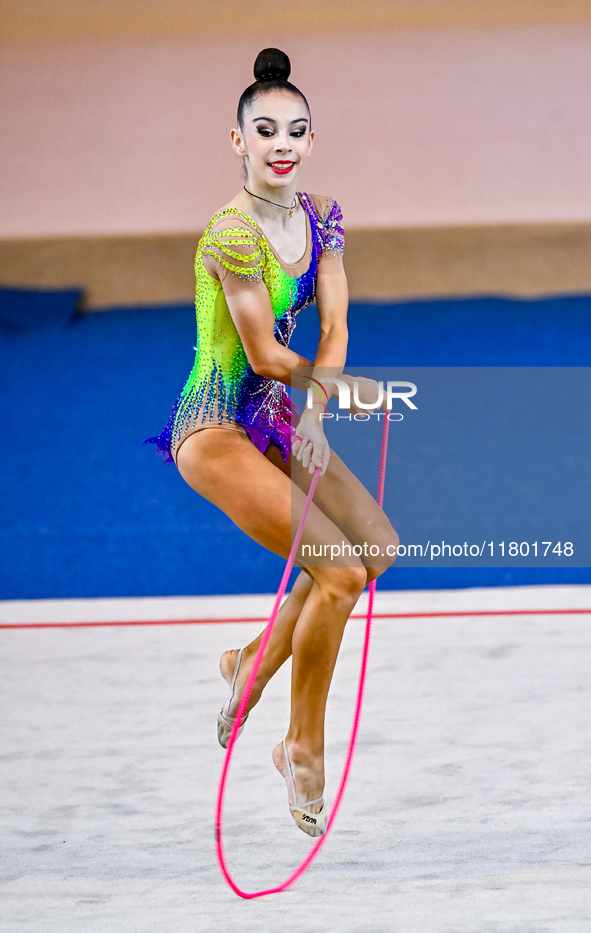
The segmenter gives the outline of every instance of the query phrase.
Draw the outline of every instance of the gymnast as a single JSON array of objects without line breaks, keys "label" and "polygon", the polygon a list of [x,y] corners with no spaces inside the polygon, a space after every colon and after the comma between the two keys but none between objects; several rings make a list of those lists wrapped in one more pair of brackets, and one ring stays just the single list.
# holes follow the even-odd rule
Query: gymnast
[{"label": "gymnast", "polygon": [[[399,538],[377,502],[328,445],[322,425],[331,386],[297,417],[292,428],[293,408],[286,386],[304,387],[305,381],[296,371],[306,367],[311,375],[333,373],[352,385],[352,378],[341,374],[346,361],[348,291],[342,260],[344,241],[341,210],[334,199],[298,191],[298,177],[311,152],[314,138],[309,105],[302,92],[289,82],[289,57],[277,49],[265,49],[255,58],[254,81],[239,98],[236,128],[230,133],[233,150],[244,162],[245,187],[212,217],[198,245],[195,262],[197,337],[195,364],[160,436],[148,439],[171,461],[191,488],[217,506],[250,537],[282,558],[289,557],[292,529],[299,520],[314,471],[320,467],[321,473],[301,544],[377,544],[381,554]],[[290,720],[286,737],[273,751],[273,763],[286,781],[289,808],[298,827],[313,837],[325,833],[324,777],[325,707],[345,624],[366,585],[382,573],[394,558],[379,561],[346,555],[313,567],[302,557],[297,562],[301,572],[280,610],[254,684],[240,733],[269,680],[288,658],[292,658]],[[223,652],[219,670],[231,689],[218,718],[218,741],[225,748],[262,635],[245,647]],[[298,312],[315,301],[321,334],[313,363],[288,348]],[[374,403],[378,389],[374,380],[358,378],[357,403]],[[361,413],[352,392],[351,413]]]}]

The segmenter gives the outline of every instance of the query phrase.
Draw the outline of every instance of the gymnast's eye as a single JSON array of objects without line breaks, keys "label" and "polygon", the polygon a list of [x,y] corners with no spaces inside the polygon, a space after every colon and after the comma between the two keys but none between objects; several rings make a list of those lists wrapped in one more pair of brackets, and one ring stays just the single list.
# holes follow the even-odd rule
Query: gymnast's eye
[{"label": "gymnast's eye", "polygon": [[260,125],[257,129],[258,133],[262,136],[266,138],[270,137],[273,135],[273,131],[270,129],[266,127],[260,127]]},{"label": "gymnast's eye", "polygon": [[305,135],[306,131],[305,127],[300,129],[297,129],[293,131],[290,135],[296,138],[300,138]]}]

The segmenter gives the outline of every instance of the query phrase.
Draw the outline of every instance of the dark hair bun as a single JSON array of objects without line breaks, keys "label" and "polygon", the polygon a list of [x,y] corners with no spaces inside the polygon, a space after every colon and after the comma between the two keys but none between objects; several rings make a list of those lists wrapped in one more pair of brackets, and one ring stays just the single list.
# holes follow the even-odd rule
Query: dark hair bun
[{"label": "dark hair bun", "polygon": [[261,82],[275,80],[280,80],[287,81],[291,71],[291,65],[288,56],[280,50],[273,48],[269,48],[261,51],[257,56],[254,66],[254,76],[256,80]]}]

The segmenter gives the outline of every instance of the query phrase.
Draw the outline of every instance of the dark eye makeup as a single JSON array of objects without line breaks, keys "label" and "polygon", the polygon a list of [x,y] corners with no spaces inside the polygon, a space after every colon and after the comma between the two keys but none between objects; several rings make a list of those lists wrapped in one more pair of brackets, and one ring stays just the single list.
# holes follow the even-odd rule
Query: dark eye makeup
[{"label": "dark eye makeup", "polygon": [[[260,135],[266,138],[273,136],[275,131],[267,127],[262,126],[258,126],[257,130]],[[306,134],[306,128],[298,128],[293,130],[290,134],[291,136],[296,138],[300,138]]]}]

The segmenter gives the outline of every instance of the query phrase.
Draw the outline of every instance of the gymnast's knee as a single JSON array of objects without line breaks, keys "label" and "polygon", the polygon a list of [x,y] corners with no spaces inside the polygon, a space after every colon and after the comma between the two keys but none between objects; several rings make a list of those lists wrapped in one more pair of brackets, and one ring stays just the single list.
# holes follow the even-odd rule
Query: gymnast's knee
[{"label": "gymnast's knee", "polygon": [[329,599],[338,603],[342,602],[353,606],[357,601],[367,583],[367,576],[365,568],[361,564],[357,566],[339,566],[327,568],[319,576],[318,583],[321,589]]},{"label": "gymnast's knee", "polygon": [[390,524],[387,536],[379,545],[380,553],[379,565],[371,566],[366,567],[367,579],[368,584],[383,574],[393,563],[396,557],[399,540],[399,536]]}]

